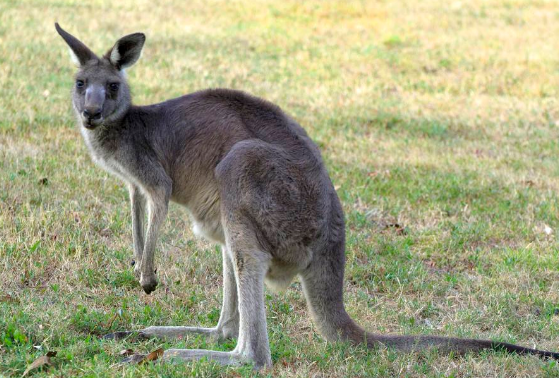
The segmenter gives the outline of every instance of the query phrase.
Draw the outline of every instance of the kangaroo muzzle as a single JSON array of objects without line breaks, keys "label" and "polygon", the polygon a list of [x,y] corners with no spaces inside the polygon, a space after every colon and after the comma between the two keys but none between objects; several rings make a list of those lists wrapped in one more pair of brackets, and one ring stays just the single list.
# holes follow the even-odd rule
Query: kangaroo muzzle
[{"label": "kangaroo muzzle", "polygon": [[93,85],[86,89],[85,100],[85,104],[84,109],[82,113],[84,124],[87,128],[93,128],[102,122],[102,112],[106,94],[105,88],[101,86]]}]

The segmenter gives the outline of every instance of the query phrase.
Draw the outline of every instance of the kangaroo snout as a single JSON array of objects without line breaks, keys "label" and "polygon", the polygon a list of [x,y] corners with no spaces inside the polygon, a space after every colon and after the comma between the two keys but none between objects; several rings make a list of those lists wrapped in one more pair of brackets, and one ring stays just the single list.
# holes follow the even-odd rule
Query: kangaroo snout
[{"label": "kangaroo snout", "polygon": [[102,123],[103,119],[102,114],[102,107],[86,107],[82,113],[82,118],[84,127],[91,130],[95,129],[98,125]]},{"label": "kangaroo snout", "polygon": [[96,120],[100,118],[101,118],[102,109],[100,107],[97,107],[93,108],[86,108],[83,112],[84,119],[85,118],[89,120]]}]

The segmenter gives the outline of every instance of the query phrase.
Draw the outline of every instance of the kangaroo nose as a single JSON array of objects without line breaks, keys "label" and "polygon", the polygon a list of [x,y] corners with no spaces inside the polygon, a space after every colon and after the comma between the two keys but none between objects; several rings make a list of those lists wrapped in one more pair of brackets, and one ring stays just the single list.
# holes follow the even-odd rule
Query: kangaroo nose
[{"label": "kangaroo nose", "polygon": [[92,109],[85,109],[83,112],[84,117],[89,118],[87,119],[93,120],[97,119],[101,117],[101,108],[96,108]]}]

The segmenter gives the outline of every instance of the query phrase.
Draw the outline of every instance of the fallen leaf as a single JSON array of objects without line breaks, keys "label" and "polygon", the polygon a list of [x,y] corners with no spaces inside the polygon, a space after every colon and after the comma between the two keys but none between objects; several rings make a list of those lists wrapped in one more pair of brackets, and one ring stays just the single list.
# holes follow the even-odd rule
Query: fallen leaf
[{"label": "fallen leaf", "polygon": [[127,349],[121,350],[119,353],[119,355],[124,357],[125,356],[129,356],[133,354],[133,350],[129,348]]},{"label": "fallen leaf", "polygon": [[142,364],[148,362],[154,361],[158,359],[163,355],[164,351],[164,349],[162,348],[156,349],[158,350],[153,351],[143,358],[142,361],[139,362],[139,364]]},{"label": "fallen leaf", "polygon": [[24,372],[22,376],[23,377],[24,377],[30,372],[33,370],[41,368],[45,366],[50,366],[52,365],[51,358],[56,356],[57,352],[51,351],[45,355],[38,358],[31,364],[30,364]]},{"label": "fallen leaf", "polygon": [[[141,354],[136,354],[128,355],[120,364],[143,364],[149,362],[155,361],[162,356],[164,352],[164,348],[160,348],[154,351],[153,351],[147,355]],[[120,352],[123,356],[127,355],[121,353],[128,353],[128,350],[124,350]]]},{"label": "fallen leaf", "polygon": [[50,366],[51,364],[50,358],[47,356],[42,356],[38,358],[32,363],[32,364],[27,367],[22,376],[23,377],[24,377],[32,370],[40,368],[44,366]]}]

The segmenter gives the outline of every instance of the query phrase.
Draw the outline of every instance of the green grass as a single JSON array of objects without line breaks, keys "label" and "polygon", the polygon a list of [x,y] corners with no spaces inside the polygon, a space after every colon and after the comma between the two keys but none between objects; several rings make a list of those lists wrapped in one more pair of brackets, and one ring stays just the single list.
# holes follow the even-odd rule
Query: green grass
[{"label": "green grass", "polygon": [[[73,68],[65,45],[54,30],[54,20],[102,53],[121,35],[142,30],[148,37],[142,60],[128,72],[136,104],[148,104],[206,87],[233,87],[270,99],[298,119],[320,147],[347,214],[346,300],[349,313],[366,328],[380,332],[447,335],[486,338],[559,351],[559,217],[559,76],[558,65],[559,6],[551,1],[506,0],[440,1],[232,1],[103,1],[7,0],[0,3],[0,376],[20,376],[33,360],[51,350],[58,352],[50,369],[35,372],[34,376],[138,377],[256,376],[251,367],[223,368],[207,361],[180,365],[119,366],[119,351],[128,347],[137,352],[174,347],[231,350],[235,342],[216,344],[195,336],[181,341],[113,342],[99,339],[105,333],[154,325],[214,325],[219,317],[221,272],[220,255],[215,246],[193,237],[185,211],[173,205],[156,254],[160,286],[150,297],[142,293],[129,267],[132,240],[127,194],[123,184],[92,164],[74,120],[70,102]],[[406,354],[323,342],[310,321],[298,282],[284,294],[266,296],[273,369],[261,374],[274,377],[345,376],[463,377],[470,376],[558,377],[559,367],[555,362],[491,352],[463,357],[440,356],[433,352]]]}]

